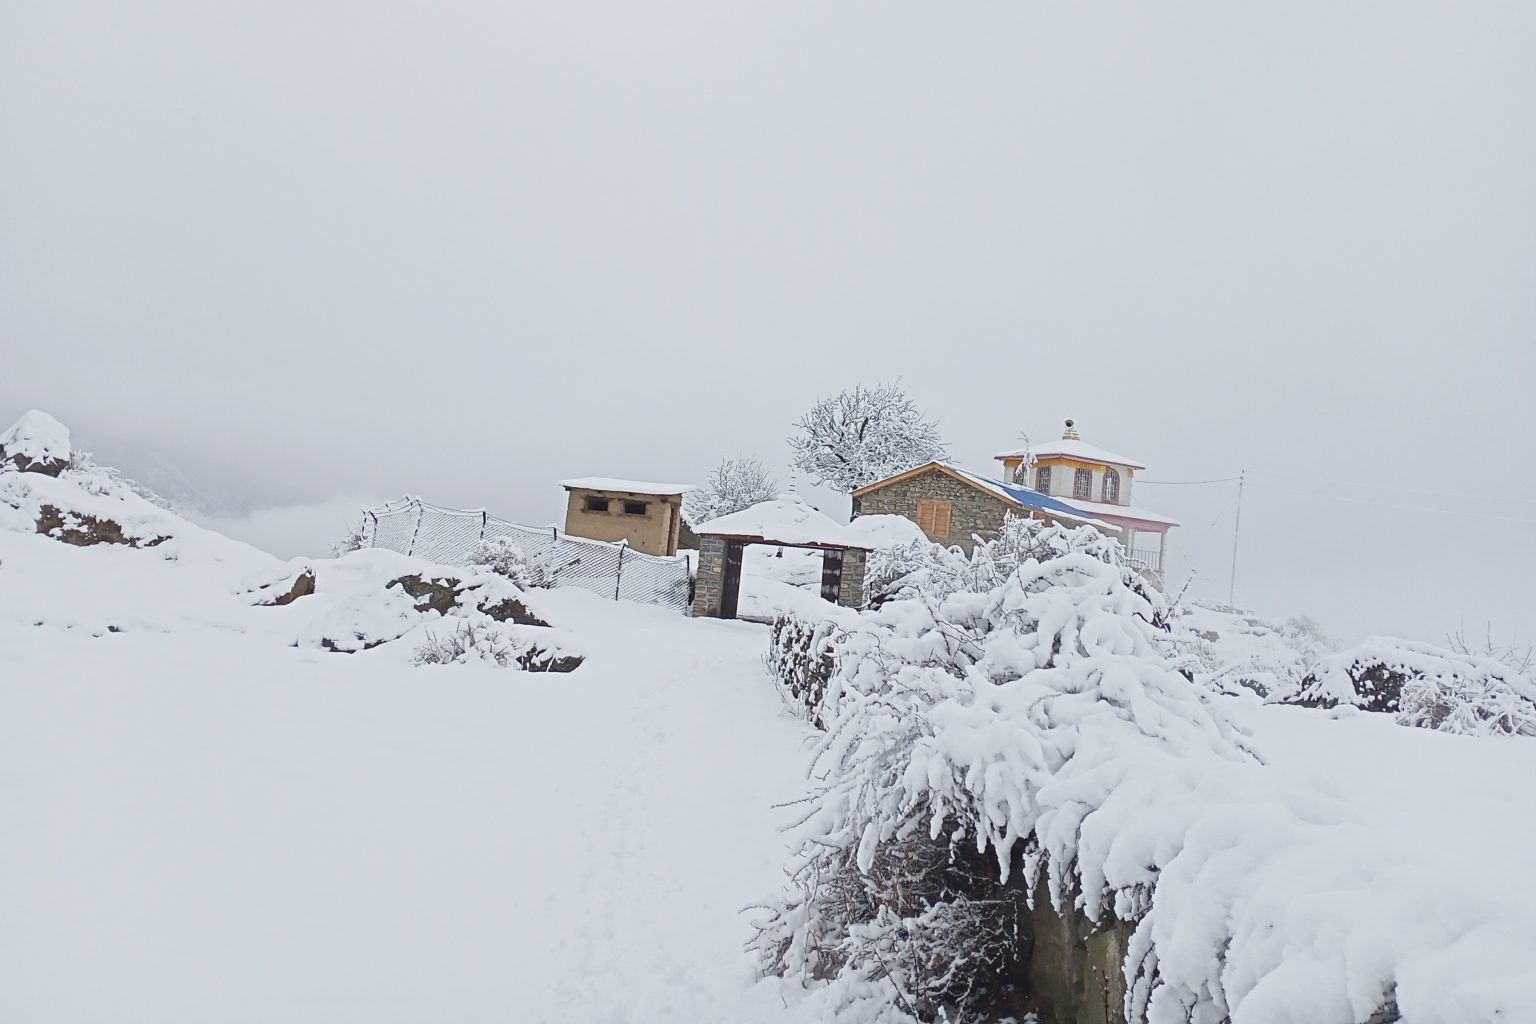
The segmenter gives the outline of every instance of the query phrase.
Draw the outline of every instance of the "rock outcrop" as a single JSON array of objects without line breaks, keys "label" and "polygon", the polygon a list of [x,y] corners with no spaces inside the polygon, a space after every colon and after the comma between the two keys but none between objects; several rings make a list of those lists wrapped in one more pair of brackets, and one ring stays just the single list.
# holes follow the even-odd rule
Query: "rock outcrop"
[{"label": "rock outcrop", "polygon": [[0,436],[0,464],[9,464],[21,472],[38,473],[56,478],[72,463],[69,430],[47,413],[33,410],[26,413]]},{"label": "rock outcrop", "polygon": [[60,509],[50,503],[40,506],[36,527],[37,532],[74,546],[90,546],[100,544],[124,545],[130,547],[153,547],[169,539],[164,536],[142,538],[126,534],[121,524],[113,520]]}]

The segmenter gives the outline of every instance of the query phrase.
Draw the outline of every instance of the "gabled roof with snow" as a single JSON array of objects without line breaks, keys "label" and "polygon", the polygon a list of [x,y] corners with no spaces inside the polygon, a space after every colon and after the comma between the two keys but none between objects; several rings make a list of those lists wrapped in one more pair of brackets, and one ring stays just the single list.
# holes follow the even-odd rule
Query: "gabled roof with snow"
[{"label": "gabled roof with snow", "polygon": [[662,496],[683,494],[697,489],[696,485],[677,483],[663,483],[602,477],[584,477],[560,481],[561,486],[568,489],[582,489]]},{"label": "gabled roof with snow", "polygon": [[875,545],[864,535],[832,519],[809,505],[800,496],[791,494],[760,503],[695,526],[693,531],[700,536],[717,536],[774,543],[843,549],[872,550]]},{"label": "gabled roof with snow", "polygon": [[997,454],[996,459],[1020,458],[1031,452],[1037,459],[1052,458],[1069,458],[1085,462],[1110,464],[1135,469],[1146,469],[1145,465],[1138,461],[1077,439],[1063,439]]}]

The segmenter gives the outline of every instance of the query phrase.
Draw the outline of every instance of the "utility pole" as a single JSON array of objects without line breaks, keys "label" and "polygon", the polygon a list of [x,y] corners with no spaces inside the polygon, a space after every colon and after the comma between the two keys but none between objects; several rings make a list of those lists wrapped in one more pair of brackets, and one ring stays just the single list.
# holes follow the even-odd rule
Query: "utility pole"
[{"label": "utility pole", "polygon": [[1246,470],[1240,470],[1238,481],[1236,513],[1234,527],[1234,534],[1229,585],[1229,607],[1235,608],[1235,582],[1241,514],[1242,491]]}]

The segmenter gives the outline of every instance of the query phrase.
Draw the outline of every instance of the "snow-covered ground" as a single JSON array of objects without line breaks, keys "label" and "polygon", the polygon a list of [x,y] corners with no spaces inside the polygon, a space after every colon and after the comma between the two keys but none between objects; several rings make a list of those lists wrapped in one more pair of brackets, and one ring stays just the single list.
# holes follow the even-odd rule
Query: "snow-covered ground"
[{"label": "snow-covered ground", "polygon": [[249,547],[186,527],[186,539],[138,550],[108,544],[78,549],[35,534],[0,530],[0,1021],[29,1022],[715,1021],[788,1018],[782,1001],[754,985],[742,909],[780,884],[785,845],[777,805],[802,791],[807,728],[783,710],[762,669],[765,627],[703,620],[569,591],[539,594],[538,612],[579,640],[587,662],[572,675],[526,673],[479,664],[413,668],[404,640],[356,656],[288,645],[348,601],[341,589],[370,575],[319,562],[319,592],[284,607],[251,607],[242,584],[288,568]]},{"label": "snow-covered ground", "polygon": [[[326,652],[314,638],[356,617],[385,579],[423,565],[380,551],[315,562],[317,591],[281,607],[257,607],[256,586],[284,583],[303,567],[183,522],[104,476],[79,479],[0,473],[0,1022],[209,1022],[806,1022],[825,1019],[826,1003],[755,975],[743,909],[780,891],[788,852],[783,804],[803,794],[812,731],[783,707],[762,665],[768,630],[757,623],[702,620],[573,591],[536,592],[528,600],[586,660],[573,674],[528,673],[481,663],[414,667],[411,636],[355,655]],[[1231,699],[1230,714],[1261,761],[1276,812],[1302,824],[1280,834],[1291,845],[1255,854],[1254,836],[1207,834],[1200,841],[1234,851],[1232,921],[1257,923],[1281,966],[1242,1021],[1346,1021],[1352,1011],[1309,978],[1363,979],[1357,1005],[1371,1005],[1384,970],[1415,1021],[1536,1021],[1536,897],[1525,883],[1536,860],[1536,740],[1455,736],[1398,726],[1389,716],[1265,706],[1252,697]],[[149,546],[72,546],[31,531],[38,508],[49,501],[120,519]],[[748,584],[765,602],[814,600],[815,559],[758,550]],[[1254,827],[1277,817],[1255,805]]]}]

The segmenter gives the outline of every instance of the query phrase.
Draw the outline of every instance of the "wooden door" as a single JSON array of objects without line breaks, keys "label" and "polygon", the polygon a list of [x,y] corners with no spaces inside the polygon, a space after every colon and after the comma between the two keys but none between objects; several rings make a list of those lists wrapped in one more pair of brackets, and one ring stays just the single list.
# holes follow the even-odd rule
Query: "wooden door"
[{"label": "wooden door", "polygon": [[727,541],[721,591],[720,610],[720,618],[733,619],[737,617],[742,566],[745,543],[738,541]]},{"label": "wooden door", "polygon": [[823,561],[821,579],[821,594],[822,598],[834,604],[838,601],[841,585],[844,551],[827,549],[823,551]]}]

